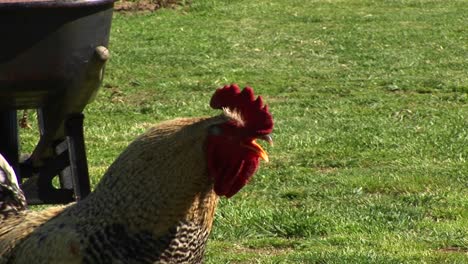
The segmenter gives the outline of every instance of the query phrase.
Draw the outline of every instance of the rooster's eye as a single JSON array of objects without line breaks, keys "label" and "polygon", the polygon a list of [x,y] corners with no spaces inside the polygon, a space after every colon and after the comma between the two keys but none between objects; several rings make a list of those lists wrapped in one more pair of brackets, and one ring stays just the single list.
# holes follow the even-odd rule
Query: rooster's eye
[{"label": "rooster's eye", "polygon": [[221,128],[215,125],[213,127],[212,125],[209,129],[209,134],[212,135],[216,136],[221,135]]}]

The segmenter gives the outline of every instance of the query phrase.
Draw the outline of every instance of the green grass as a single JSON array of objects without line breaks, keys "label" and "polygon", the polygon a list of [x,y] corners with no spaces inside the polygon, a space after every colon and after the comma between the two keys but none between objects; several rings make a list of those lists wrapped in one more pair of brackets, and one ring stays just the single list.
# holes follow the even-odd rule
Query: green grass
[{"label": "green grass", "polygon": [[[110,47],[112,58],[107,67],[105,80],[96,100],[86,109],[86,139],[92,182],[96,183],[107,167],[131,140],[153,123],[177,117],[216,114],[207,105],[214,88],[233,82],[254,87],[270,106],[275,119],[274,147],[268,147],[271,162],[262,165],[253,182],[232,199],[220,202],[207,252],[207,263],[468,263],[468,257],[468,16],[467,1],[396,0],[366,1],[233,0],[229,1],[194,0],[190,6],[173,10],[160,10],[153,13],[115,14]],[[27,132],[24,149],[32,147],[34,137]]]}]

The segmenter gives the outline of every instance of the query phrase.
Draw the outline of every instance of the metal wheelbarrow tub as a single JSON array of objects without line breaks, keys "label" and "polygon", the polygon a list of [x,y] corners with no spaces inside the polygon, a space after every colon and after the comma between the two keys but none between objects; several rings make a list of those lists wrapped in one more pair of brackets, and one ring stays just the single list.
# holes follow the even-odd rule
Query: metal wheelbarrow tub
[{"label": "metal wheelbarrow tub", "polygon": [[[108,45],[114,0],[0,0],[0,151],[14,167],[21,181],[26,178],[32,178],[23,184],[29,203],[63,203],[82,198],[90,192],[88,173],[82,128],[83,118],[82,112],[87,104],[93,99],[102,81],[105,63],[108,58]],[[31,156],[25,161],[19,162],[19,145],[16,110],[33,108],[38,110],[40,139]],[[60,174],[61,189],[52,188],[52,178]]]}]

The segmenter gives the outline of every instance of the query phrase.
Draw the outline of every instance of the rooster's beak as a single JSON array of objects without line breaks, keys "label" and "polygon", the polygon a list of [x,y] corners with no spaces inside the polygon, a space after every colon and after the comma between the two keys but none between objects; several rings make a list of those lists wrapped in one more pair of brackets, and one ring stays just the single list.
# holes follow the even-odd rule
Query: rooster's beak
[{"label": "rooster's beak", "polygon": [[[266,162],[269,162],[269,158],[267,153],[266,152],[254,139],[250,144],[244,146],[247,148],[253,151],[261,158]],[[273,145],[273,141],[271,137],[272,136],[266,135],[264,136],[258,137],[258,139],[264,140],[268,142],[271,145]]]},{"label": "rooster's beak", "polygon": [[273,141],[271,136],[269,135],[264,135],[257,138],[260,139],[267,141],[270,146],[273,146]]}]

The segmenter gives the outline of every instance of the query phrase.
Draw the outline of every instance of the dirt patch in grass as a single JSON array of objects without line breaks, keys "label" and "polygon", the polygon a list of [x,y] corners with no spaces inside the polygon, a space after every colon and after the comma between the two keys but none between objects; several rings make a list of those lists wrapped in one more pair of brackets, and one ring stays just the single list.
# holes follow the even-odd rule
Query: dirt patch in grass
[{"label": "dirt patch in grass", "polygon": [[320,173],[325,174],[333,173],[337,171],[337,168],[333,167],[319,167],[315,169],[317,170],[316,171]]},{"label": "dirt patch in grass", "polygon": [[283,255],[289,253],[293,251],[293,248],[285,247],[247,247],[239,245],[235,245],[232,249],[233,252],[240,253],[244,253],[257,255],[276,256]]},{"label": "dirt patch in grass", "polygon": [[120,12],[130,12],[147,11],[151,12],[161,8],[172,8],[184,4],[179,0],[140,0],[134,1],[122,0],[115,3],[114,10]]},{"label": "dirt patch in grass", "polygon": [[463,253],[468,254],[468,248],[456,247],[448,247],[446,248],[442,248],[438,249],[439,252],[452,253]]}]

